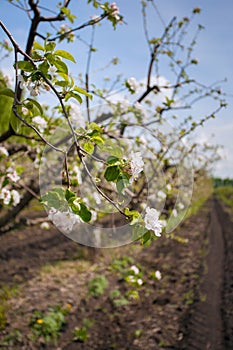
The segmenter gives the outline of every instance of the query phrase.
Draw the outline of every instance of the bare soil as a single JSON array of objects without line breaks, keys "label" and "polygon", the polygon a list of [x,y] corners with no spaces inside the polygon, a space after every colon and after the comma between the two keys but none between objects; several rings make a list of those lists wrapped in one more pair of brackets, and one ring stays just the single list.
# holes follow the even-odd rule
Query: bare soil
[{"label": "bare soil", "polygon": [[[196,215],[189,218],[170,238],[164,237],[156,241],[149,247],[142,247],[137,243],[116,249],[96,250],[95,261],[90,259],[90,251],[65,237],[53,227],[48,231],[42,230],[40,226],[22,227],[5,235],[0,238],[0,285],[2,289],[17,287],[17,293],[9,297],[6,303],[6,323],[0,334],[0,348],[33,350],[39,349],[90,350],[94,349],[103,350],[117,349],[121,350],[162,349],[190,350],[194,349],[233,350],[233,230],[232,217],[216,199],[210,198]],[[46,312],[49,306],[64,306],[69,305],[70,311],[65,317],[66,321],[58,337],[57,342],[46,343],[42,337],[33,338],[30,323],[33,312],[38,311]],[[137,287],[126,282],[124,278],[125,271],[118,271],[113,268],[114,259],[123,260],[125,256],[133,258],[126,268],[134,264],[140,268],[143,285]],[[108,281],[108,286],[102,295],[93,298],[88,291],[88,283],[95,275],[104,275]],[[122,306],[116,305],[110,296],[112,291],[117,289],[125,299],[132,290],[138,292],[139,299],[128,299],[128,303]],[[73,332],[76,327],[82,327],[84,320],[89,320],[92,324],[88,330],[88,339],[83,342],[73,340]],[[153,275],[157,269],[162,273],[162,280],[156,280]],[[15,328],[19,331],[20,336],[13,336]]]}]

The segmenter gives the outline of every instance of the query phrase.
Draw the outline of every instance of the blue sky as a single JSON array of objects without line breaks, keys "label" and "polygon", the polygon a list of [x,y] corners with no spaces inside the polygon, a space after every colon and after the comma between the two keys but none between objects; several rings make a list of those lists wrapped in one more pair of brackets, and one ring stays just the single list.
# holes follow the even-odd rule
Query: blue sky
[{"label": "blue sky", "polygon": [[[215,120],[208,121],[204,128],[198,129],[196,138],[202,141],[208,140],[212,143],[224,144],[223,159],[215,165],[215,175],[226,177],[233,177],[233,117],[232,113],[233,101],[233,75],[232,71],[233,53],[233,23],[232,19],[233,9],[233,0],[218,1],[214,0],[158,0],[156,3],[166,24],[174,15],[181,17],[189,15],[194,7],[199,6],[202,10],[196,22],[204,25],[205,30],[201,32],[195,54],[199,61],[195,74],[196,79],[206,84],[227,78],[227,82],[222,85],[224,91],[228,94],[228,108],[222,111]],[[139,80],[145,77],[149,58],[148,49],[144,37],[140,12],[140,0],[116,0],[127,24],[122,25],[114,32],[109,23],[96,29],[95,44],[98,50],[95,54],[92,66],[92,77],[98,84],[102,78],[122,73],[127,77],[134,76]],[[0,17],[12,33],[21,46],[25,46],[27,32],[29,28],[29,21],[23,13],[10,5],[6,0],[0,0]],[[82,0],[77,6],[77,1],[73,1],[72,10],[79,15],[76,23],[80,24],[89,19],[89,15],[96,14],[96,9],[86,6],[87,0]],[[80,41],[76,41],[72,49],[77,59],[77,74],[85,68],[87,49]],[[161,24],[156,15],[152,14],[149,18],[149,25],[155,36],[159,37],[161,33]],[[120,64],[116,67],[110,67],[108,71],[99,70],[117,55],[120,59]],[[6,60],[1,63],[1,68],[6,72],[10,71],[11,60]],[[90,39],[90,31],[86,29],[79,33],[86,39]],[[41,0],[44,5],[49,4],[51,8],[57,1],[53,0],[49,1]],[[202,111],[198,107],[195,114],[200,115]],[[0,38],[6,37],[0,31]],[[162,75],[166,76],[166,68]]]}]

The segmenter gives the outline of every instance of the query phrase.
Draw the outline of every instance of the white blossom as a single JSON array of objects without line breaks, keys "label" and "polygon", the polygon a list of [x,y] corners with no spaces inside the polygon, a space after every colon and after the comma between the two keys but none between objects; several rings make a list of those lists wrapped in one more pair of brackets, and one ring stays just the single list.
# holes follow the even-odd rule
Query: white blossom
[{"label": "white blossom", "polygon": [[76,165],[73,167],[73,172],[75,175],[78,181],[79,186],[80,185],[82,184],[82,180],[80,168]]},{"label": "white blossom", "polygon": [[166,187],[168,191],[171,191],[172,188],[170,184],[167,184]]},{"label": "white blossom", "polygon": [[49,212],[48,218],[52,221],[57,228],[66,233],[70,233],[72,231],[73,227],[76,223],[80,222],[80,218],[76,215],[75,214],[68,211],[66,212],[62,212],[57,210],[53,208],[51,208]]},{"label": "white blossom", "polygon": [[32,86],[34,87],[29,88],[30,94],[30,96],[34,97],[38,96],[40,92],[38,87],[36,86]]},{"label": "white blossom", "polygon": [[145,219],[144,217],[145,227],[149,230],[153,230],[156,236],[160,237],[161,235],[163,225],[161,221],[160,219],[159,221],[159,213],[156,209],[147,207],[146,212]]},{"label": "white blossom", "polygon": [[13,206],[16,206],[20,201],[20,195],[18,191],[14,190],[12,190],[11,193],[12,198],[13,202]]},{"label": "white blossom", "polygon": [[93,192],[93,196],[92,194],[94,201],[95,199],[96,204],[101,204],[101,199],[100,195],[96,192]]},{"label": "white blossom", "polygon": [[9,154],[6,148],[2,146],[0,146],[0,155],[7,156],[9,156]]},{"label": "white blossom", "polygon": [[85,121],[83,113],[81,111],[79,106],[75,103],[72,103],[71,101],[70,105],[69,114],[71,118],[73,124],[75,128],[85,128]]},{"label": "white blossom", "polygon": [[116,20],[120,20],[119,12],[119,8],[117,6],[115,2],[114,2],[109,5],[111,6],[109,6],[112,11],[111,14],[111,16],[115,17]]},{"label": "white blossom", "polygon": [[22,89],[26,86],[23,76],[20,74],[18,77],[18,82],[20,89]]},{"label": "white blossom", "polygon": [[142,158],[141,152],[131,152],[130,158],[131,157],[130,165],[132,173],[132,177],[130,179],[130,183],[131,183],[136,179],[138,178],[139,172],[140,174],[143,170],[144,162]]},{"label": "white blossom", "polygon": [[157,280],[161,280],[162,276],[160,271],[158,270],[156,271],[155,272],[155,277]]},{"label": "white blossom", "polygon": [[35,168],[39,168],[40,165],[44,165],[46,162],[46,157],[42,157],[40,158],[38,154],[34,161],[34,164]]},{"label": "white blossom", "polygon": [[72,43],[75,39],[75,36],[73,32],[69,30],[71,30],[71,28],[66,24],[62,24],[60,27],[60,29],[58,33],[61,34],[65,35],[63,36],[66,37],[68,40],[69,43],[71,41]]},{"label": "white blossom", "polygon": [[133,275],[129,275],[128,277],[127,275],[127,281],[131,283],[135,283],[135,281],[136,281],[134,276]]},{"label": "white blossom", "polygon": [[128,111],[130,104],[130,102],[126,99],[124,99],[118,102],[122,113],[126,113]]},{"label": "white blossom", "polygon": [[17,182],[20,178],[17,173],[16,170],[15,171],[12,167],[8,167],[6,171],[7,171],[7,177],[13,182]]},{"label": "white blossom", "polygon": [[139,274],[139,268],[136,266],[134,265],[130,267],[130,271],[131,269],[133,271],[135,275]]},{"label": "white blossom", "polygon": [[52,79],[53,79],[57,76],[56,75],[57,70],[55,66],[50,66],[49,71],[49,73]]},{"label": "white blossom", "polygon": [[140,287],[143,283],[142,278],[141,280],[140,277],[137,281],[137,283]]},{"label": "white blossom", "polygon": [[27,115],[28,113],[28,109],[27,108],[23,106],[22,109],[22,111],[23,115]]},{"label": "white blossom", "polygon": [[43,118],[39,116],[36,116],[32,118],[32,120],[36,125],[37,123],[38,128],[40,132],[43,132],[47,126],[47,121]]},{"label": "white blossom", "polygon": [[175,217],[177,217],[178,214],[176,209],[173,209],[172,211],[172,215]]},{"label": "white blossom", "polygon": [[183,210],[185,206],[184,205],[184,204],[180,202],[179,204],[178,202],[178,208],[181,210]]},{"label": "white blossom", "polygon": [[157,196],[162,200],[164,200],[166,198],[166,194],[162,191],[160,191],[162,190],[158,191]]},{"label": "white blossom", "polygon": [[9,204],[11,199],[11,195],[10,191],[5,188],[3,188],[0,193],[0,199],[2,199],[4,204],[7,205]]},{"label": "white blossom", "polygon": [[40,226],[41,229],[49,230],[50,226],[48,222],[42,222]]},{"label": "white blossom", "polygon": [[137,92],[138,84],[135,78],[133,77],[132,77],[128,79],[126,83],[130,90],[132,90],[132,92]]},{"label": "white blossom", "polygon": [[142,113],[140,114],[144,117],[147,117],[146,111],[144,107],[143,108],[142,104],[137,101],[137,102],[134,103],[134,108],[138,111]]},{"label": "white blossom", "polygon": [[92,223],[96,221],[97,219],[97,212],[93,210],[91,210],[91,221]]}]

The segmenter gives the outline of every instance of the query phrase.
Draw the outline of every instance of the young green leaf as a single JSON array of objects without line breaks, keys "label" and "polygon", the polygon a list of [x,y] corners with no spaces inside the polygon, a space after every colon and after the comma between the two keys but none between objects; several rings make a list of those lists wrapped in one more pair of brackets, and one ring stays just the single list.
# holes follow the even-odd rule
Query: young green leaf
[{"label": "young green leaf", "polygon": [[26,99],[31,102],[38,110],[41,116],[42,114],[43,116],[43,111],[42,107],[39,102],[33,99],[29,98]]},{"label": "young green leaf", "polygon": [[71,98],[75,98],[80,104],[82,103],[82,99],[80,95],[73,93],[75,92],[70,91],[66,94],[65,99],[65,101],[67,101]]},{"label": "young green leaf", "polygon": [[71,198],[75,198],[76,196],[76,194],[69,189],[66,189],[65,196],[65,197],[68,202]]},{"label": "young green leaf", "polygon": [[152,232],[148,231],[142,236],[141,241],[143,245],[148,244],[150,244],[151,240],[151,233]]},{"label": "young green leaf", "polygon": [[94,151],[94,144],[93,146],[92,142],[85,142],[83,146],[84,150],[90,154],[92,154]]},{"label": "young green leaf", "polygon": [[59,59],[55,59],[53,63],[57,69],[59,73],[63,73],[67,75],[68,77],[68,68],[66,64],[62,61]]},{"label": "young green leaf", "polygon": [[46,59],[45,61],[43,61],[40,65],[39,63],[38,70],[40,71],[44,74],[47,75],[48,73],[49,68],[50,66],[48,62],[47,61]]},{"label": "young green leaf", "polygon": [[19,61],[18,64],[18,69],[25,71],[30,72],[34,71],[35,69],[34,65],[30,62],[26,61]]},{"label": "young green leaf", "polygon": [[58,192],[51,192],[53,191],[49,192],[45,195],[42,198],[42,202],[49,206],[48,207],[52,208],[52,207],[56,209],[60,209],[61,205],[61,199]]},{"label": "young green leaf", "polygon": [[56,43],[53,41],[46,43],[45,46],[45,50],[46,52],[50,52],[54,51],[55,47],[56,47]]},{"label": "young green leaf", "polygon": [[0,90],[0,95],[2,95],[14,98],[14,94],[13,90],[12,90],[8,88],[5,88]]},{"label": "young green leaf", "polygon": [[94,143],[98,145],[104,143],[104,139],[102,137],[98,136],[94,136],[92,137],[91,138],[91,139]]},{"label": "young green leaf", "polygon": [[64,50],[56,50],[54,53],[54,55],[56,55],[60,57],[64,58],[73,62],[76,63],[76,62],[72,54]]},{"label": "young green leaf", "polygon": [[34,42],[33,46],[34,48],[34,50],[38,50],[43,51],[45,50],[43,46],[37,42]]},{"label": "young green leaf", "polygon": [[106,161],[107,163],[112,165],[113,164],[117,164],[119,162],[119,158],[114,156],[109,156]]},{"label": "young green leaf", "polygon": [[73,90],[90,98],[91,99],[92,99],[92,95],[85,90],[76,86],[75,86]]},{"label": "young green leaf", "polygon": [[116,165],[112,166],[107,167],[106,172],[105,170],[104,176],[107,181],[114,181],[118,178],[120,171],[119,167]]},{"label": "young green leaf", "polygon": [[130,175],[126,173],[120,173],[120,174],[117,179],[116,185],[118,192],[118,193],[122,194],[122,191],[129,186],[129,183]]},{"label": "young green leaf", "polygon": [[83,203],[80,203],[80,210],[78,214],[83,221],[85,222],[89,222],[91,220],[92,216],[91,212],[88,209]]},{"label": "young green leaf", "polygon": [[14,131],[17,133],[19,132],[22,125],[22,123],[20,119],[18,118],[17,117],[13,112],[12,110],[10,120],[10,124]]}]

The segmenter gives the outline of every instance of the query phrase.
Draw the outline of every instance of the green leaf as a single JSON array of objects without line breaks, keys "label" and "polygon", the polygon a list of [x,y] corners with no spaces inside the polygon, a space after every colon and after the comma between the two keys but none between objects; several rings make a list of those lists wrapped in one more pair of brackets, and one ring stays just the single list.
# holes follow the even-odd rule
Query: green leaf
[{"label": "green leaf", "polygon": [[113,166],[106,167],[108,168],[106,170],[104,176],[107,181],[114,181],[118,178],[120,171],[119,167],[115,165]]},{"label": "green leaf", "polygon": [[106,161],[107,163],[113,165],[111,164],[115,164],[119,162],[119,158],[114,156],[109,156]]},{"label": "green leaf", "polygon": [[60,73],[65,73],[68,77],[68,68],[66,64],[62,61],[59,59],[55,59],[53,63],[57,69],[59,73],[62,72]]},{"label": "green leaf", "polygon": [[55,56],[54,55],[50,53],[46,53],[45,56],[50,64],[53,65],[54,65],[55,61]]},{"label": "green leaf", "polygon": [[69,77],[66,73],[62,72],[58,72],[59,76],[64,79],[67,83],[68,85],[69,83]]},{"label": "green leaf", "polygon": [[118,176],[116,186],[119,193],[121,194],[123,190],[129,186],[129,183],[130,175],[126,173],[122,173]]},{"label": "green leaf", "polygon": [[18,118],[17,117],[14,113],[13,111],[11,112],[10,123],[14,131],[17,133],[19,132],[22,124],[21,120]]},{"label": "green leaf", "polygon": [[76,94],[71,91],[67,93],[65,97],[65,101],[67,101],[71,98],[75,98],[80,104],[82,103],[82,99],[80,95]]},{"label": "green leaf", "polygon": [[12,90],[8,88],[4,88],[6,89],[1,89],[0,91],[0,95],[8,96],[9,97],[14,98],[14,94],[13,90]]},{"label": "green leaf", "polygon": [[30,72],[34,71],[36,69],[32,63],[27,61],[19,61],[18,64],[18,69],[25,71]]},{"label": "green leaf", "polygon": [[38,50],[43,51],[45,50],[43,46],[39,43],[38,42],[34,42],[33,46],[34,48],[34,50]]},{"label": "green leaf", "polygon": [[42,114],[43,116],[43,111],[42,107],[39,102],[33,99],[29,98],[26,99],[33,104],[38,110],[41,116]]},{"label": "green leaf", "polygon": [[0,95],[0,112],[1,110],[0,117],[0,135],[7,131],[9,127],[9,123],[11,118],[12,104],[12,99],[6,96],[2,95]]},{"label": "green leaf", "polygon": [[49,206],[48,207],[52,208],[52,207],[56,209],[60,209],[61,207],[61,199],[58,192],[55,192],[51,191],[42,197],[42,202]]},{"label": "green leaf", "polygon": [[90,98],[91,99],[92,99],[92,95],[85,90],[76,86],[75,86],[73,90]]},{"label": "green leaf", "polygon": [[47,52],[51,52],[55,49],[56,45],[57,44],[53,41],[46,43],[45,46],[45,51]]},{"label": "green leaf", "polygon": [[72,23],[73,23],[75,18],[77,18],[76,16],[71,13],[70,9],[69,9],[66,7],[61,7],[60,10],[63,14],[65,14],[68,20]]},{"label": "green leaf", "polygon": [[72,54],[64,50],[56,50],[54,53],[54,55],[56,55],[60,57],[62,57],[75,63],[76,63],[76,62]]},{"label": "green leaf", "polygon": [[65,197],[68,202],[71,198],[75,198],[76,196],[76,194],[69,189],[66,189],[65,196]]},{"label": "green leaf", "polygon": [[90,142],[85,142],[83,146],[84,150],[89,153],[92,154],[94,151],[94,145]]},{"label": "green leaf", "polygon": [[80,208],[81,208],[78,214],[84,222],[89,222],[91,219],[92,215],[91,213],[86,206],[82,203],[80,203]]},{"label": "green leaf", "polygon": [[91,122],[89,125],[89,129],[93,131],[96,130],[94,131],[102,132],[103,131],[101,127],[96,123],[95,122]]},{"label": "green leaf", "polygon": [[98,136],[93,136],[91,139],[94,143],[98,145],[104,143],[104,139],[102,137]]},{"label": "green leaf", "polygon": [[66,87],[68,85],[66,81],[62,81],[56,80],[54,83],[54,85],[62,87]]},{"label": "green leaf", "polygon": [[38,70],[39,70],[46,75],[48,74],[48,71],[50,66],[47,61],[48,60],[44,61],[38,66]]},{"label": "green leaf", "polygon": [[146,244],[150,243],[151,239],[151,233],[152,232],[148,231],[142,236],[141,241],[144,246],[146,243],[148,243]]},{"label": "green leaf", "polygon": [[107,152],[111,155],[116,157],[121,158],[123,157],[123,148],[121,146],[111,139],[106,139],[104,143],[99,145],[99,148],[101,152]]}]

